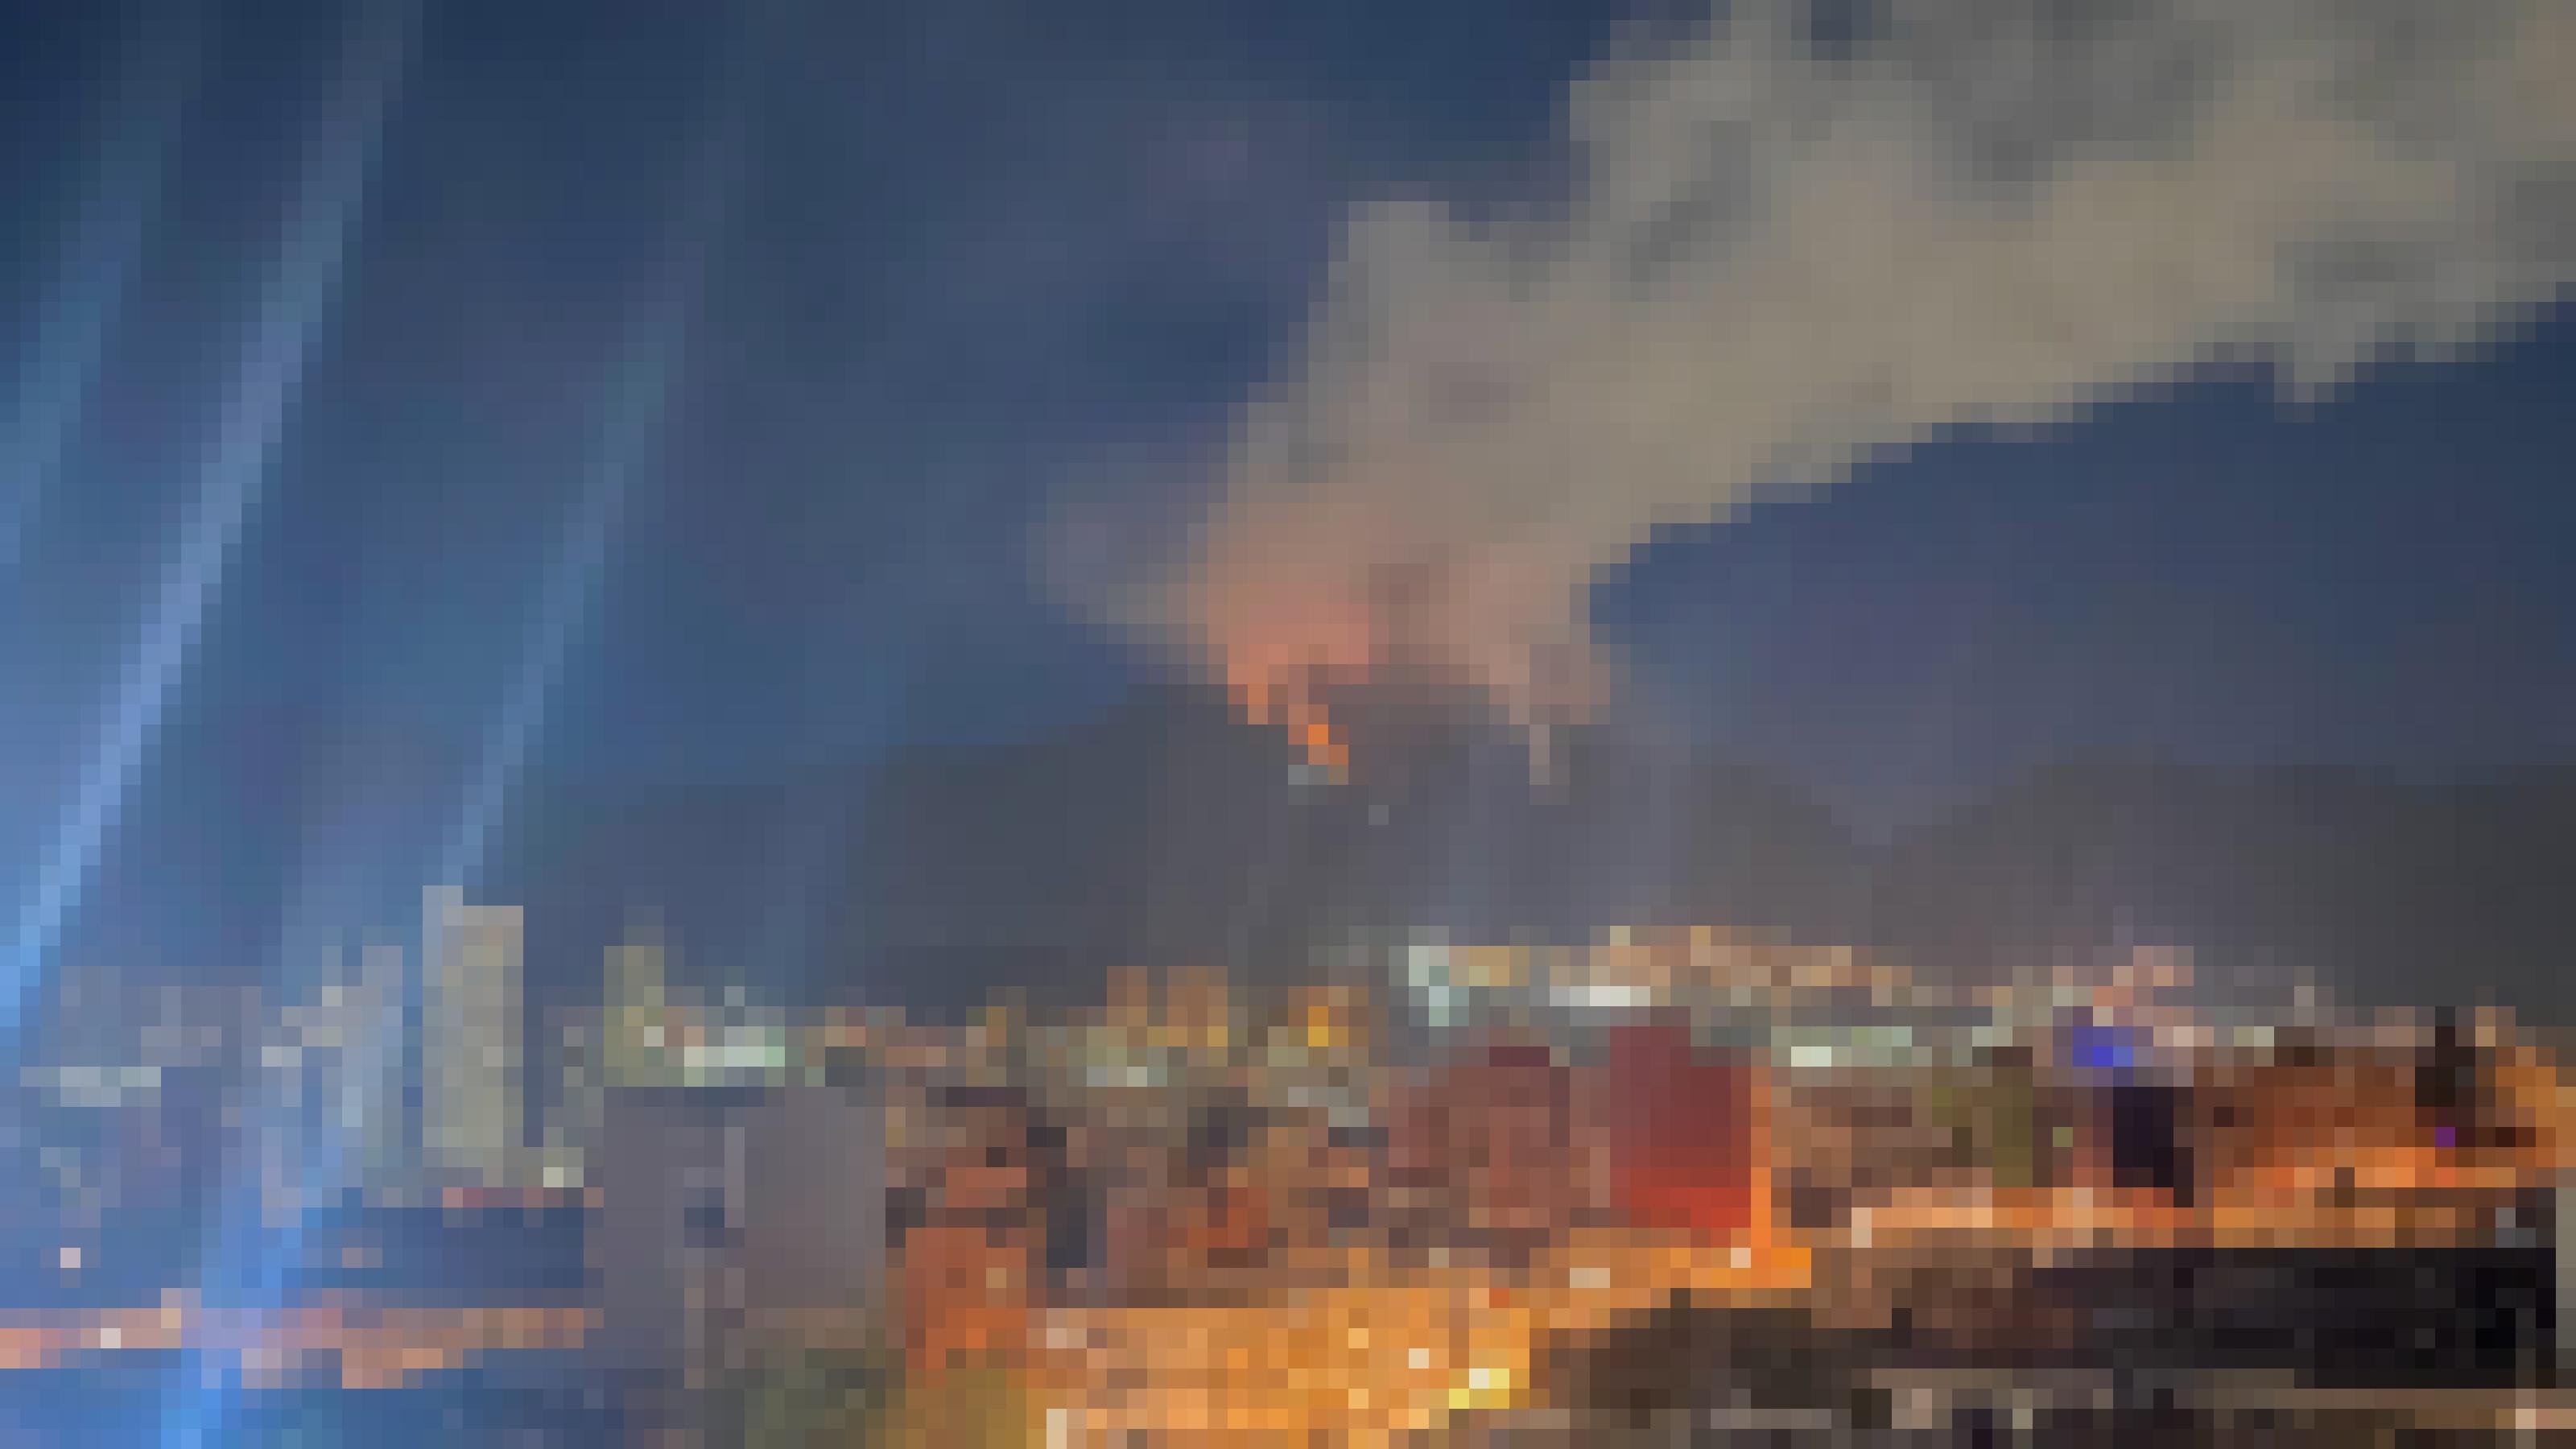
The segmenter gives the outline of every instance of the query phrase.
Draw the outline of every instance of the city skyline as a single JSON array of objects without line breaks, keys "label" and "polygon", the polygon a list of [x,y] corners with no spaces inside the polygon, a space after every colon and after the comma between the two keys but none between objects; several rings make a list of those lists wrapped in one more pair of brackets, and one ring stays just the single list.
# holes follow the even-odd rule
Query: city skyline
[{"label": "city skyline", "polygon": [[2576,1425],[2576,973],[2576,568],[2576,8],[2561,0],[1415,0],[747,0],[85,0],[0,13],[0,22],[0,1444],[536,1443],[703,1449],[963,1444],[1857,1441],[2353,1442],[2425,1429],[2499,1439]]}]

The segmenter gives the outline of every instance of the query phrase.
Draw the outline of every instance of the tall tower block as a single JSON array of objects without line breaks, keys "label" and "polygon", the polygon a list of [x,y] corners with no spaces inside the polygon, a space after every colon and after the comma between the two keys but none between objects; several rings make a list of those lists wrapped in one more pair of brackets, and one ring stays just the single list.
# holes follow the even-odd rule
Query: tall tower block
[{"label": "tall tower block", "polygon": [[522,1146],[522,919],[518,907],[469,906],[455,888],[432,888],[424,907],[424,1143],[437,1176],[456,1185],[501,1188],[517,1182]]}]

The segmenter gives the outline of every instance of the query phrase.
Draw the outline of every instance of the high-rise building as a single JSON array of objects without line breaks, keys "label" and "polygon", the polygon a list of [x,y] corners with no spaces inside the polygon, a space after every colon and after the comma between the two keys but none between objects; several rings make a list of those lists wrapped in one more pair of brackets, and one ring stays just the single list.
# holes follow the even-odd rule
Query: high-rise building
[{"label": "high-rise building", "polygon": [[455,888],[433,888],[426,897],[424,917],[424,1140],[436,1174],[459,1185],[498,1188],[513,1185],[518,1174],[523,1140],[521,914],[517,907],[470,906]]},{"label": "high-rise building", "polygon": [[587,1239],[601,1321],[594,1348],[648,1396],[718,1369],[749,1343],[791,1332],[845,1341],[872,1326],[884,1299],[887,1168],[885,1105],[874,1088],[800,1083],[712,1091],[678,1086],[619,1087],[606,1093],[596,1177],[602,1207],[595,1234]]},{"label": "high-rise building", "polygon": [[409,1050],[408,1013],[405,1009],[406,964],[403,949],[394,943],[368,942],[360,952],[352,1015],[355,1032],[348,1050],[344,1110],[355,1118],[359,1178],[368,1189],[380,1192],[400,1182],[411,1164],[405,1141],[405,1087]]}]

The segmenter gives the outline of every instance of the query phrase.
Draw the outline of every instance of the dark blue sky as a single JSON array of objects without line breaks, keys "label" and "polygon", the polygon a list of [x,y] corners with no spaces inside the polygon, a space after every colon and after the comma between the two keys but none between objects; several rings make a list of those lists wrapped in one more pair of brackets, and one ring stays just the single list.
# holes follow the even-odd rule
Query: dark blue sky
[{"label": "dark blue sky", "polygon": [[2576,387],[2576,331],[2562,315],[2477,363],[2387,368],[2321,408],[2283,403],[2269,376],[2216,374],[2027,440],[1966,431],[1873,467],[1833,493],[1761,504],[1732,526],[1671,537],[1602,589],[1596,608],[1703,725],[1750,755],[1803,775],[1861,826],[1893,827],[2038,766],[2108,757],[2227,765],[2324,764],[2394,769],[2431,779],[2567,761],[2576,742],[2576,499],[2557,483],[2576,432],[2559,403]]},{"label": "dark blue sky", "polygon": [[[613,427],[620,366],[674,307],[672,386],[637,441],[595,596],[571,614],[526,769],[612,791],[721,780],[778,786],[909,743],[1030,737],[1100,712],[1137,682],[1129,654],[1058,607],[1032,577],[1029,532],[1067,490],[1174,488],[1260,377],[1289,363],[1347,205],[1397,191],[1499,201],[1545,186],[1560,88],[1619,24],[1594,3],[1301,3],[573,4],[435,0],[410,47],[347,248],[242,537],[73,918],[75,940],[172,942],[228,893],[269,892],[328,861],[374,914],[414,889],[457,831],[470,769],[504,717]],[[1764,505],[1726,530],[1658,539],[1597,597],[1602,630],[1718,749],[1788,773],[1872,830],[1948,808],[2037,763],[2102,755],[2366,763],[2434,773],[2566,761],[2576,746],[2576,509],[2563,486],[2576,322],[2552,317],[2483,361],[2389,369],[2323,406],[2292,409],[2264,377],[2204,377],[2030,441],[1958,436],[1881,463],[1832,493]],[[22,912],[92,763],[189,511],[359,6],[209,3],[201,45],[182,39],[180,0],[10,5],[0,31],[0,449],[24,529],[0,587],[0,870]],[[119,189],[143,198],[138,248],[51,470],[28,461],[48,415],[38,388],[83,324],[81,282],[114,247]],[[162,186],[137,176],[158,110],[172,117]]]}]

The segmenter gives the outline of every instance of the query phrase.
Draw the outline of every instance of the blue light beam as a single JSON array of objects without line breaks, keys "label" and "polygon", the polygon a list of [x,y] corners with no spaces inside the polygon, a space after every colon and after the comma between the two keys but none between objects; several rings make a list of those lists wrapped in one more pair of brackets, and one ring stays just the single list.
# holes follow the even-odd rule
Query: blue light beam
[{"label": "blue light beam", "polygon": [[[571,521],[516,675],[511,678],[453,829],[440,849],[435,880],[470,888],[484,865],[489,840],[545,716],[549,695],[596,596],[634,477],[654,461],[685,348],[687,327],[733,170],[739,104],[727,104],[720,124],[707,128],[687,168],[673,245],[660,268],[633,337],[618,357],[608,388],[605,420]],[[295,1293],[292,1281],[308,1229],[304,1214],[346,1197],[348,1142],[328,1131],[318,1151],[302,1152],[296,1221],[277,1234],[261,1228],[257,1163],[236,1174],[215,1229],[209,1281],[241,1292],[238,1307],[254,1333]],[[181,1381],[165,1415],[163,1443],[196,1447],[226,1423],[233,1393],[226,1375],[205,1373],[201,1355],[192,1381]],[[405,1020],[398,994],[383,1004],[364,1044],[349,1044],[374,1060],[373,1082],[398,1050]],[[283,1133],[297,1103],[268,1094],[244,1136],[253,1159],[268,1134]],[[303,928],[288,931],[288,940],[310,942],[319,932],[306,899],[288,907]],[[307,859],[299,872],[301,897],[325,862]]]},{"label": "blue light beam", "polygon": [[225,404],[180,542],[116,696],[109,730],[90,759],[15,926],[0,990],[0,1060],[14,1056],[19,1022],[28,993],[43,980],[68,914],[76,909],[137,774],[154,743],[168,702],[180,687],[198,633],[217,600],[248,518],[269,476],[277,442],[300,392],[309,347],[336,300],[351,237],[388,109],[397,90],[417,18],[415,0],[373,0],[362,17],[341,92],[305,163],[304,183],[276,267],[263,290],[256,330]]},{"label": "blue light beam", "polygon": [[[115,713],[114,733],[91,762],[63,831],[17,931],[0,1029],[13,1034],[25,990],[41,973],[156,732],[168,698],[176,690],[205,615],[213,607],[248,517],[270,474],[276,442],[300,393],[309,346],[337,298],[355,223],[371,176],[385,121],[403,79],[420,18],[416,0],[371,0],[356,20],[337,93],[305,159],[298,199],[275,268],[263,292],[257,330],[226,406],[191,518]],[[224,1414],[225,1398],[209,1375],[200,1393],[183,1384],[164,1401],[161,1442],[197,1446]],[[181,1354],[181,1372],[204,1370],[203,1347]],[[253,1145],[270,1103],[244,1125]]]},{"label": "blue light beam", "polygon": [[721,81],[715,120],[699,131],[684,168],[670,244],[655,270],[637,325],[612,364],[600,429],[566,533],[547,577],[523,653],[482,743],[454,831],[441,851],[432,881],[473,892],[489,862],[490,843],[505,818],[512,792],[545,721],[554,688],[602,590],[608,557],[638,477],[657,467],[707,266],[732,194],[746,127],[747,62],[758,51],[746,35]]}]

